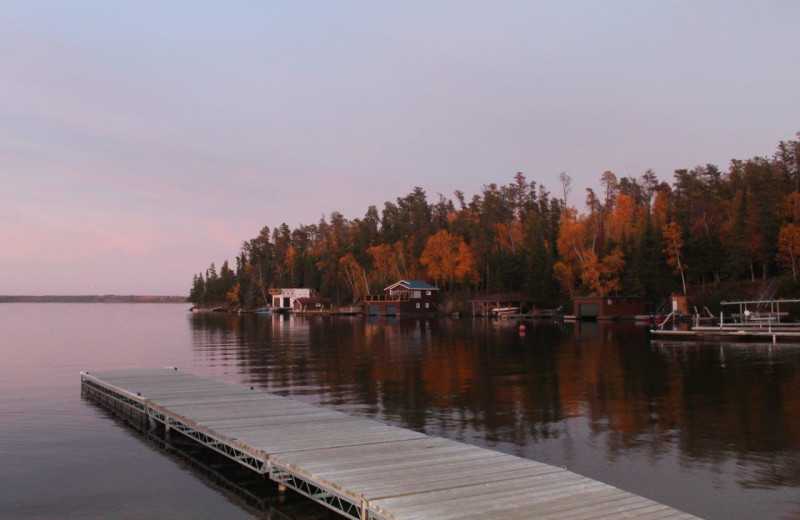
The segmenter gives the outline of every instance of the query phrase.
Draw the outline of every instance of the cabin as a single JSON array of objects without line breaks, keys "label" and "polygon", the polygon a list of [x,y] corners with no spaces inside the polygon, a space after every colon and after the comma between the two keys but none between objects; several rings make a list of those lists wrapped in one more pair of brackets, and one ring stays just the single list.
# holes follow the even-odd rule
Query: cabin
[{"label": "cabin", "polygon": [[584,297],[575,297],[573,300],[574,314],[577,319],[586,320],[611,320],[634,319],[636,315],[641,315],[645,313],[645,300],[639,297],[623,296],[588,296]]},{"label": "cabin", "polygon": [[333,311],[333,306],[332,302],[329,298],[315,297],[301,297],[294,300],[292,309],[296,313],[329,313]]},{"label": "cabin", "polygon": [[518,294],[510,293],[502,293],[483,296],[478,296],[470,300],[472,307],[472,314],[475,316],[482,316],[497,317],[507,315],[520,314],[532,312],[534,305],[534,301],[530,298]]},{"label": "cabin", "polygon": [[272,288],[268,290],[271,300],[271,306],[272,310],[290,310],[295,308],[295,304],[298,298],[309,298],[317,296],[315,290],[308,288]]},{"label": "cabin", "polygon": [[429,316],[438,314],[438,304],[439,288],[419,280],[401,280],[384,289],[383,294],[375,295],[367,295],[364,300],[364,313],[370,316]]}]

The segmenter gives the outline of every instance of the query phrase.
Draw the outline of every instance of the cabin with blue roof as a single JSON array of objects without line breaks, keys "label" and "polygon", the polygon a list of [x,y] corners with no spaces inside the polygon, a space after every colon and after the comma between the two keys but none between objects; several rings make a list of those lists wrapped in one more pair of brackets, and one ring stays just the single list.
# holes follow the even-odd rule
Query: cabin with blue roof
[{"label": "cabin with blue roof", "polygon": [[383,294],[366,296],[364,302],[364,312],[370,316],[429,316],[438,314],[438,304],[439,288],[419,280],[401,280],[384,289]]}]

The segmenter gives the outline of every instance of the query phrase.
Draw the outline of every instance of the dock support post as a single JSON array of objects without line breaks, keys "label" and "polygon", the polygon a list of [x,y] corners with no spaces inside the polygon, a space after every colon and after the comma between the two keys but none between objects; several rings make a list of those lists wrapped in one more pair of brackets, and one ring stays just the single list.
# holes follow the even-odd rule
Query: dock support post
[{"label": "dock support post", "polygon": [[367,504],[367,500],[365,498],[363,494],[362,493],[361,498],[360,520],[368,520]]}]

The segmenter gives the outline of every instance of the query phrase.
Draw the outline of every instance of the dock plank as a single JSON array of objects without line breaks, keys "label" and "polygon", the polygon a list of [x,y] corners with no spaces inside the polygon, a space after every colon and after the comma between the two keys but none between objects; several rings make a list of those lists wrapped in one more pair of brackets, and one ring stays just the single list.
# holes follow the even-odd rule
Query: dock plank
[{"label": "dock plank", "polygon": [[209,447],[264,473],[347,517],[380,520],[468,520],[554,518],[696,518],[687,513],[557,467],[357,417],[272,394],[251,387],[237,386],[169,369],[137,371],[113,371],[81,374],[85,388],[143,411],[147,417],[182,431]]}]

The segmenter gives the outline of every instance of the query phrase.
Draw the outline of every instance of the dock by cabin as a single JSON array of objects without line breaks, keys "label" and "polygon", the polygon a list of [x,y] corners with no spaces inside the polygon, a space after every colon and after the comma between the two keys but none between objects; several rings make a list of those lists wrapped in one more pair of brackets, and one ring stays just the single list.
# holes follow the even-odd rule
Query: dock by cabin
[{"label": "dock by cabin", "polygon": [[[779,342],[800,343],[800,323],[789,319],[788,307],[800,304],[800,299],[758,300],[726,301],[720,302],[721,307],[731,306],[739,310],[726,315],[721,312],[716,324],[704,325],[699,313],[692,317],[693,323],[691,327],[676,327],[675,320],[665,320],[650,332],[655,338],[673,340],[688,340],[702,342],[716,342],[723,341],[740,342],[751,341],[775,343]],[[708,312],[713,321],[715,317]]]},{"label": "dock by cabin", "polygon": [[502,317],[508,315],[528,314],[534,312],[534,303],[533,299],[514,293],[501,293],[482,296],[477,296],[469,301],[472,307],[472,313],[475,316],[492,317]]},{"label": "dock by cabin", "polygon": [[383,294],[366,296],[363,303],[364,313],[370,316],[435,316],[438,312],[438,303],[439,291],[438,287],[419,280],[401,280],[384,289]]}]

